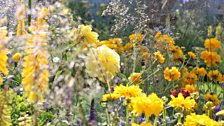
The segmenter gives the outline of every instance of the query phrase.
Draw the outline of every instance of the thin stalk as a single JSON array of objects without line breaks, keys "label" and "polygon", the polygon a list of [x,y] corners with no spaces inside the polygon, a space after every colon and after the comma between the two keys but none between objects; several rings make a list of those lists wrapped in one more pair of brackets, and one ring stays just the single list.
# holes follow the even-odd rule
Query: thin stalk
[{"label": "thin stalk", "polygon": [[157,126],[157,121],[158,117],[156,116],[154,120],[154,125],[152,126]]},{"label": "thin stalk", "polygon": [[129,126],[129,110],[127,105],[126,107],[126,125],[124,126]]},{"label": "thin stalk", "polygon": [[166,126],[166,109],[164,109],[163,114],[163,121],[162,126]]},{"label": "thin stalk", "polygon": [[31,21],[31,14],[32,4],[32,0],[28,0],[28,6],[29,10],[28,19],[28,24],[30,27]]},{"label": "thin stalk", "polygon": [[110,125],[110,119],[109,115],[108,108],[106,108],[106,113],[108,126]]}]

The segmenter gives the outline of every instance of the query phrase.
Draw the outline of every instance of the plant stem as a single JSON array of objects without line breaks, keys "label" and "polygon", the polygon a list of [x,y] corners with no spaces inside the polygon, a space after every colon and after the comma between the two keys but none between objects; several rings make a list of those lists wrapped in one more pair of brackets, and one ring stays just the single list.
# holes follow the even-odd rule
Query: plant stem
[{"label": "plant stem", "polygon": [[166,110],[164,108],[163,115],[163,121],[162,126],[166,126]]},{"label": "plant stem", "polygon": [[129,113],[128,104],[126,107],[126,126],[129,126]]},{"label": "plant stem", "polygon": [[154,120],[154,125],[152,126],[157,126],[157,122],[158,116],[156,116]]},{"label": "plant stem", "polygon": [[106,108],[106,113],[108,126],[110,125],[110,119],[109,115],[108,108]]},{"label": "plant stem", "polygon": [[29,0],[28,3],[29,10],[28,19],[28,24],[30,27],[31,21],[31,12],[32,4],[32,0]]}]

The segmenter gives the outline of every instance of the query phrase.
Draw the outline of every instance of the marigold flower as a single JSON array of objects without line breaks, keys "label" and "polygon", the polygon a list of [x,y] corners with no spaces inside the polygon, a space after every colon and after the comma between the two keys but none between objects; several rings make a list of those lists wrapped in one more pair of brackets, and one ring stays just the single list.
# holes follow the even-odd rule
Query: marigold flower
[{"label": "marigold flower", "polygon": [[201,115],[196,115],[195,113],[191,113],[191,114],[186,116],[184,124],[186,126],[197,126],[201,125],[206,126],[219,126],[219,123],[212,119],[211,119],[207,116],[205,114]]},{"label": "marigold flower", "polygon": [[216,106],[220,104],[220,101],[216,95],[212,93],[206,93],[204,96],[204,98],[206,101],[210,101],[214,103]]},{"label": "marigold flower", "polygon": [[184,57],[183,53],[180,47],[176,46],[172,45],[174,46],[170,46],[169,48],[169,51],[173,57],[174,60],[183,59]]},{"label": "marigold flower", "polygon": [[190,51],[189,53],[188,51],[188,55],[193,59],[196,59],[197,58],[196,54]]},{"label": "marigold flower", "polygon": [[195,91],[195,87],[192,85],[187,84],[186,86],[185,84],[185,87],[186,91],[187,91],[191,93],[193,93]]},{"label": "marigold flower", "polygon": [[141,80],[142,76],[141,78],[141,73],[132,73],[128,79],[129,79],[130,83],[138,84],[142,82],[142,78]]},{"label": "marigold flower", "polygon": [[172,100],[169,102],[169,105],[176,108],[180,109],[184,109],[188,111],[193,109],[195,107],[196,103],[194,99],[191,99],[191,97],[188,97],[184,98],[181,92],[180,94],[179,92],[178,97],[175,97],[171,95]]},{"label": "marigold flower", "polygon": [[209,38],[211,39],[206,39],[204,43],[205,48],[208,48],[210,50],[215,50],[221,48],[221,42],[215,38]]},{"label": "marigold flower", "polygon": [[143,41],[144,35],[140,33],[134,33],[136,34],[131,34],[129,37],[130,41],[133,42],[142,42]]},{"label": "marigold flower", "polygon": [[207,72],[204,67],[200,67],[202,68],[196,68],[195,73],[197,75],[203,77],[207,74]]},{"label": "marigold flower", "polygon": [[172,67],[170,70],[168,67],[164,70],[164,78],[169,81],[174,81],[179,79],[181,75],[181,74],[176,67]]},{"label": "marigold flower", "polygon": [[197,75],[193,72],[189,72],[191,73],[186,74],[182,80],[182,85],[191,84],[193,85],[196,84],[197,80],[198,82],[198,78]]},{"label": "marigold flower", "polygon": [[122,85],[116,86],[114,88],[114,92],[112,93],[117,94],[119,94],[120,97],[126,97],[126,99],[128,99],[132,97],[136,97],[140,95],[141,93],[142,95],[142,90],[138,87],[140,86],[133,85],[129,86],[125,86],[121,84]]},{"label": "marigold flower", "polygon": [[12,60],[15,62],[17,62],[21,60],[22,54],[21,53],[17,53],[12,56]]},{"label": "marigold flower", "polygon": [[202,51],[200,55],[200,58],[204,60],[204,61],[208,67],[215,66],[216,66],[218,65],[216,64],[221,62],[221,56],[215,52],[206,51]]},{"label": "marigold flower", "polygon": [[111,93],[107,93],[109,94],[104,94],[102,97],[102,101],[107,102],[105,101],[116,100],[121,96],[119,94]]},{"label": "marigold flower", "polygon": [[157,59],[160,63],[164,63],[165,59],[161,53],[159,52],[161,51],[158,51],[153,54],[157,57]]},{"label": "marigold flower", "polygon": [[212,70],[208,72],[208,76],[210,80],[217,82],[217,81],[221,81],[222,77],[222,75],[220,71],[218,70]]},{"label": "marigold flower", "polygon": [[146,116],[146,118],[148,118],[152,115],[159,116],[159,115],[162,111],[164,109],[164,105],[162,104],[164,104],[163,100],[159,98],[156,94],[153,93],[147,97],[145,94],[143,94],[137,97],[132,98],[131,103],[132,109],[133,107],[133,112],[139,115],[143,114],[143,112]]},{"label": "marigold flower", "polygon": [[92,48],[87,55],[86,62],[86,69],[90,76],[93,77],[98,77],[100,81],[105,82],[109,81],[119,72],[120,68],[120,56],[113,50],[104,45],[101,46],[96,48]]}]

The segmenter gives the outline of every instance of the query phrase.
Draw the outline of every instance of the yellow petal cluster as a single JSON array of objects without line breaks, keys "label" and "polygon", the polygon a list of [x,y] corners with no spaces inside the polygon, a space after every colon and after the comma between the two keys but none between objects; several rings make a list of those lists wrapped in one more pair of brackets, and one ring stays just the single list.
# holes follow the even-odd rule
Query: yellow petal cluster
[{"label": "yellow petal cluster", "polygon": [[206,39],[204,43],[205,48],[209,49],[210,50],[215,50],[221,48],[221,42],[215,38],[209,38],[211,39]]},{"label": "yellow petal cluster", "polygon": [[214,66],[218,66],[216,65],[221,62],[221,57],[218,53],[214,52],[206,51],[202,51],[200,55],[200,58],[204,60],[204,61],[208,67]]},{"label": "yellow petal cluster", "polygon": [[6,47],[7,41],[8,40],[7,35],[8,31],[7,33],[7,28],[5,27],[1,27],[0,30],[0,73],[1,71],[4,75],[8,75],[8,71],[9,73],[7,66],[8,68],[8,64],[7,62],[8,58],[7,53],[8,51]]},{"label": "yellow petal cluster", "polygon": [[207,116],[205,114],[201,115],[196,115],[195,113],[191,113],[191,114],[186,116],[184,124],[184,126],[219,126],[219,123],[212,119],[211,119]]},{"label": "yellow petal cluster", "polygon": [[106,82],[111,80],[120,70],[120,56],[113,50],[104,45],[101,46],[96,48],[94,48],[90,49],[89,53],[87,54],[86,61],[86,69],[90,76],[93,77],[98,77],[99,80],[103,82]]},{"label": "yellow petal cluster", "polygon": [[110,48],[116,50],[116,52],[120,53],[119,54],[123,52],[123,48],[122,41],[120,38],[112,38],[112,39],[100,41],[99,43],[96,43],[97,48],[98,47],[102,45],[105,45]]},{"label": "yellow petal cluster", "polygon": [[164,70],[164,78],[169,81],[174,81],[179,79],[181,74],[176,67],[172,67],[170,70],[168,67]]},{"label": "yellow petal cluster", "polygon": [[188,55],[193,59],[196,59],[197,58],[196,54],[190,51],[189,53],[188,51]]},{"label": "yellow petal cluster", "polygon": [[218,99],[217,95],[216,95],[212,93],[207,93],[204,95],[204,99],[207,101],[210,101],[216,105],[216,106],[220,104],[220,100]]},{"label": "yellow petal cluster", "polygon": [[142,123],[140,124],[132,123],[132,126],[152,126],[152,124],[150,123]]},{"label": "yellow petal cluster", "polygon": [[207,73],[206,69],[203,67],[199,68],[196,68],[195,73],[195,74],[199,76],[204,77]]},{"label": "yellow petal cluster", "polygon": [[158,51],[153,54],[157,57],[157,59],[160,63],[164,63],[165,59],[164,56],[159,52],[161,51]]},{"label": "yellow petal cluster", "polygon": [[142,42],[144,37],[144,35],[140,33],[133,33],[135,34],[131,34],[129,37],[130,41],[133,42]]},{"label": "yellow petal cluster", "polygon": [[119,94],[121,98],[122,96],[127,98],[128,99],[132,97],[136,97],[140,95],[142,92],[142,91],[139,86],[135,85],[125,86],[121,84],[122,85],[116,86],[114,88],[114,92],[112,93],[117,94]]},{"label": "yellow petal cluster", "polygon": [[209,79],[215,82],[221,81],[222,79],[222,73],[218,70],[212,70],[208,72],[208,75]]},{"label": "yellow petal cluster", "polygon": [[12,56],[12,60],[15,62],[17,62],[21,60],[22,54],[20,53],[16,53]]},{"label": "yellow petal cluster", "polygon": [[141,73],[132,73],[129,78],[128,78],[131,84],[133,83],[134,84],[138,84],[142,82],[142,80]]},{"label": "yellow petal cluster", "polygon": [[162,104],[164,104],[163,100],[158,97],[155,93],[153,93],[148,96],[148,97],[144,94],[141,95],[137,97],[132,98],[131,100],[131,104],[133,112],[140,116],[140,115],[144,113],[145,114],[147,118],[151,116],[152,115],[159,116],[159,115],[162,111],[164,109],[164,105]]},{"label": "yellow petal cluster", "polygon": [[195,100],[193,99],[191,99],[191,97],[184,98],[181,92],[180,94],[179,92],[178,97],[175,97],[171,95],[172,100],[169,102],[169,105],[176,108],[180,109],[184,109],[188,111],[192,110],[195,106],[196,104]]}]

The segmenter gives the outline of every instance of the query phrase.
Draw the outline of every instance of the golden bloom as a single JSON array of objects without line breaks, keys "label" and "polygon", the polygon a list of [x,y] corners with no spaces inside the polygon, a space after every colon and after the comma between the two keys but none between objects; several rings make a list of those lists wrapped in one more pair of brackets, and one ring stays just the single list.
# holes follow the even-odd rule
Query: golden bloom
[{"label": "golden bloom", "polygon": [[220,71],[218,70],[212,70],[208,72],[208,76],[210,80],[217,82],[217,81],[221,81],[222,79],[222,75]]},{"label": "golden bloom", "polygon": [[174,97],[172,94],[171,97],[172,99],[169,103],[170,106],[180,109],[184,109],[188,111],[192,110],[195,106],[196,104],[195,100],[193,99],[190,98],[192,97],[188,97],[184,98],[181,92],[180,94],[179,92],[178,97]]},{"label": "golden bloom", "polygon": [[129,78],[128,78],[131,84],[133,83],[134,84],[138,84],[142,82],[142,80],[141,73],[132,73]]},{"label": "golden bloom", "polygon": [[148,97],[144,94],[141,95],[137,97],[132,98],[131,103],[132,109],[133,107],[133,112],[139,115],[139,116],[144,113],[147,118],[148,118],[152,115],[159,116],[159,115],[162,111],[164,109],[164,105],[162,104],[164,104],[163,100],[159,98],[156,94],[153,93],[148,96]]},{"label": "golden bloom", "polygon": [[195,73],[197,75],[203,77],[207,74],[207,72],[204,67],[200,67],[202,68],[196,68]]},{"label": "golden bloom", "polygon": [[157,32],[155,36],[155,40],[159,43],[156,44],[162,45],[160,44],[164,45],[162,44],[174,45],[175,43],[174,39],[170,36],[166,34],[162,35],[162,33],[161,32]]},{"label": "golden bloom", "polygon": [[142,42],[143,41],[144,35],[140,33],[134,33],[136,34],[131,34],[129,37],[130,41],[133,42]]},{"label": "golden bloom", "polygon": [[219,126],[219,123],[212,119],[211,119],[207,116],[205,114],[201,115],[196,115],[195,113],[191,113],[191,114],[186,116],[184,124],[184,126]]},{"label": "golden bloom", "polygon": [[208,48],[210,50],[215,50],[221,48],[221,42],[215,38],[209,38],[211,39],[206,39],[204,43],[205,48]]},{"label": "golden bloom", "polygon": [[196,54],[190,51],[189,53],[188,51],[188,55],[193,59],[196,59],[197,58]]},{"label": "golden bloom", "polygon": [[74,43],[81,44],[83,48],[84,47],[85,47],[90,44],[96,44],[94,43],[98,42],[98,35],[99,37],[98,33],[92,31],[92,26],[90,25],[79,25],[77,29],[75,29],[73,35],[74,33],[75,38]]},{"label": "golden bloom", "polygon": [[156,33],[155,38],[156,41],[159,41],[160,36],[161,38],[162,33],[160,31]]},{"label": "golden bloom", "polygon": [[121,96],[118,94],[112,93],[108,94],[110,93],[106,94],[105,93],[102,97],[102,101],[107,102],[105,101],[116,100]]},{"label": "golden bloom", "polygon": [[192,85],[187,84],[186,86],[185,84],[185,87],[186,91],[187,91],[191,93],[193,93],[195,91],[195,87]]},{"label": "golden bloom", "polygon": [[200,58],[204,60],[204,61],[208,67],[215,66],[216,66],[218,65],[216,64],[221,62],[221,56],[215,52],[206,51],[202,51],[200,55]]},{"label": "golden bloom", "polygon": [[17,53],[12,56],[12,60],[15,62],[17,62],[21,60],[22,54],[21,53]]},{"label": "golden bloom", "polygon": [[197,83],[198,79],[197,75],[193,72],[191,72],[185,75],[184,76],[182,80],[182,85],[191,84],[193,85]]},{"label": "golden bloom", "polygon": [[8,39],[7,35],[8,31],[7,33],[7,28],[5,27],[1,27],[0,30],[0,65],[1,63],[0,68],[0,73],[1,71],[4,75],[8,75],[8,71],[9,73],[7,66],[8,68],[8,64],[7,62],[8,58],[7,54],[8,52],[8,48],[7,50],[6,46]]},{"label": "golden bloom", "polygon": [[101,46],[96,48],[94,48],[90,49],[89,53],[87,54],[86,63],[86,69],[90,76],[93,77],[98,77],[99,80],[103,82],[105,82],[109,81],[119,72],[120,68],[120,56],[113,50],[104,45]]},{"label": "golden bloom", "polygon": [[216,95],[212,93],[206,93],[204,96],[204,98],[206,101],[210,101],[214,103],[216,106],[220,104],[220,101]]},{"label": "golden bloom", "polygon": [[160,63],[164,63],[165,59],[164,56],[159,52],[161,51],[158,51],[153,54],[157,57],[157,59]]},{"label": "golden bloom", "polygon": [[170,70],[168,67],[164,70],[164,78],[169,81],[174,81],[179,79],[181,74],[176,67],[172,67]]},{"label": "golden bloom", "polygon": [[132,43],[127,43],[124,47],[124,51],[128,53],[132,53],[134,46]]},{"label": "golden bloom", "polygon": [[172,46],[169,47],[169,51],[171,55],[172,55],[174,60],[177,61],[179,60],[177,59],[183,59],[184,57],[183,53],[180,47],[172,45]]},{"label": "golden bloom", "polygon": [[132,123],[132,126],[152,126],[152,124],[150,123],[142,123],[140,124]]},{"label": "golden bloom", "polygon": [[136,97],[140,95],[142,92],[142,90],[138,87],[140,86],[133,85],[129,86],[125,86],[121,84],[122,85],[116,86],[114,88],[114,92],[112,93],[116,94],[120,94],[119,95],[121,98],[122,96],[127,98],[128,99],[132,97]]},{"label": "golden bloom", "polygon": [[25,35],[25,19],[21,19],[23,20],[18,20],[17,29],[17,36]]}]

